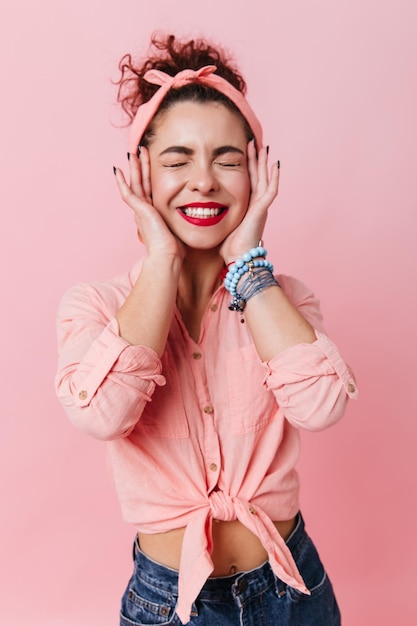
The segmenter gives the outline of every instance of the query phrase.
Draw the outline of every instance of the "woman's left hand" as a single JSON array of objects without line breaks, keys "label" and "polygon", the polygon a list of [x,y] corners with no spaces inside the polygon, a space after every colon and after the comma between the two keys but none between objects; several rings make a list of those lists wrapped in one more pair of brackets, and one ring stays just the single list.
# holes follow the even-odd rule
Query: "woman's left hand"
[{"label": "woman's left hand", "polygon": [[261,149],[257,159],[254,141],[250,141],[247,150],[248,168],[251,186],[251,195],[247,212],[238,227],[226,238],[221,247],[220,252],[226,264],[230,263],[240,257],[258,244],[262,237],[267,217],[268,209],[278,193],[280,171],[276,162],[268,173],[268,156],[266,147]]}]

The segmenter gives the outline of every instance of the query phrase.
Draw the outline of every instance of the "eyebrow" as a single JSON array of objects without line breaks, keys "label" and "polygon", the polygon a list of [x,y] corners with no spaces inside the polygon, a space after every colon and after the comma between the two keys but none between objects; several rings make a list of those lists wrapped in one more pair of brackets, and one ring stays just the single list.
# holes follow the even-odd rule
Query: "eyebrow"
[{"label": "eyebrow", "polygon": [[[193,149],[183,146],[170,146],[161,152],[159,156],[161,156],[172,153],[181,154],[189,156],[195,153]],[[240,155],[244,155],[243,150],[231,145],[226,145],[216,148],[213,152],[213,156],[217,157],[227,153],[235,153]]]}]

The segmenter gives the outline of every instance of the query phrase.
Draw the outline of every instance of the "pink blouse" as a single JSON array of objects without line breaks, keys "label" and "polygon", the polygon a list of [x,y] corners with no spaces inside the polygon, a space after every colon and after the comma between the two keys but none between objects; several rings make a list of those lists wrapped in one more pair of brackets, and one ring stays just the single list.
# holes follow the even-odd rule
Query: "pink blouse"
[{"label": "pink blouse", "polygon": [[356,381],[336,347],[324,333],[318,301],[302,283],[288,276],[278,276],[279,281],[287,296],[316,330],[317,340],[311,344],[299,344],[284,351],[268,362],[262,362],[258,356],[246,324],[241,324],[237,313],[228,310],[229,295],[222,286],[214,294],[202,321],[199,343],[190,338],[177,309],[173,316],[165,351],[161,358],[149,347],[131,345],[120,336],[115,315],[132,289],[142,266],[139,262],[131,271],[108,282],[80,285],[70,290],[61,301],[58,318],[59,365],[56,380],[57,393],[69,417],[75,425],[94,437],[107,441],[109,461],[125,520],[142,533],[159,533],[186,526],[179,573],[179,594],[177,613],[183,623],[188,622],[192,604],[213,569],[211,558],[211,525],[213,520],[238,520],[258,536],[268,554],[271,567],[277,576],[291,586],[308,593],[290,552],[272,522],[291,519],[299,511],[299,482],[295,467],[299,453],[299,428],[317,431],[334,424],[343,414],[348,397],[357,398]]}]

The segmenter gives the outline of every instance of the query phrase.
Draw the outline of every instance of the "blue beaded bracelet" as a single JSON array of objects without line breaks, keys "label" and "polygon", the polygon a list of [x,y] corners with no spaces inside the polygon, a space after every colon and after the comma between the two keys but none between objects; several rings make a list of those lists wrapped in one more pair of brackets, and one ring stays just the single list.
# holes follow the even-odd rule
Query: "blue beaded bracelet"
[{"label": "blue beaded bracelet", "polygon": [[273,266],[271,262],[263,258],[258,257],[266,257],[267,251],[262,245],[255,248],[252,248],[249,252],[244,254],[241,258],[235,261],[229,268],[224,280],[224,287],[230,292],[232,296],[236,296],[237,292],[236,288],[240,279],[244,274],[253,270],[253,268],[263,267],[273,272]]}]

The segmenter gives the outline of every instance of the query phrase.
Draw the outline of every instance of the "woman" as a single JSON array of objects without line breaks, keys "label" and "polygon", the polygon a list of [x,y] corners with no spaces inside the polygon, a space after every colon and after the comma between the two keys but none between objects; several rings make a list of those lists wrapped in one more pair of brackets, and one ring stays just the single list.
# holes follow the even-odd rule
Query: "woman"
[{"label": "woman", "polygon": [[138,530],[134,545],[135,569],[122,600],[120,624],[301,625],[335,626],[341,622],[332,587],[299,514],[299,484],[295,467],[299,450],[299,428],[321,430],[341,418],[348,398],[357,396],[355,381],[334,344],[325,336],[317,300],[303,284],[287,276],[275,277],[261,242],[268,210],[278,192],[279,162],[268,167],[268,149],[263,147],[261,126],[245,98],[245,83],[222,52],[201,41],[180,42],[172,36],[154,39],[152,52],[140,67],[134,66],[129,55],[122,59],[119,99],[133,118],[129,154],[129,183],[120,168],[113,168],[121,196],[132,210],[146,254],[131,271],[108,282],[77,286],[63,298],[58,319],[60,359],[56,390],[72,422],[91,435],[107,441],[109,459],[124,516]]}]

